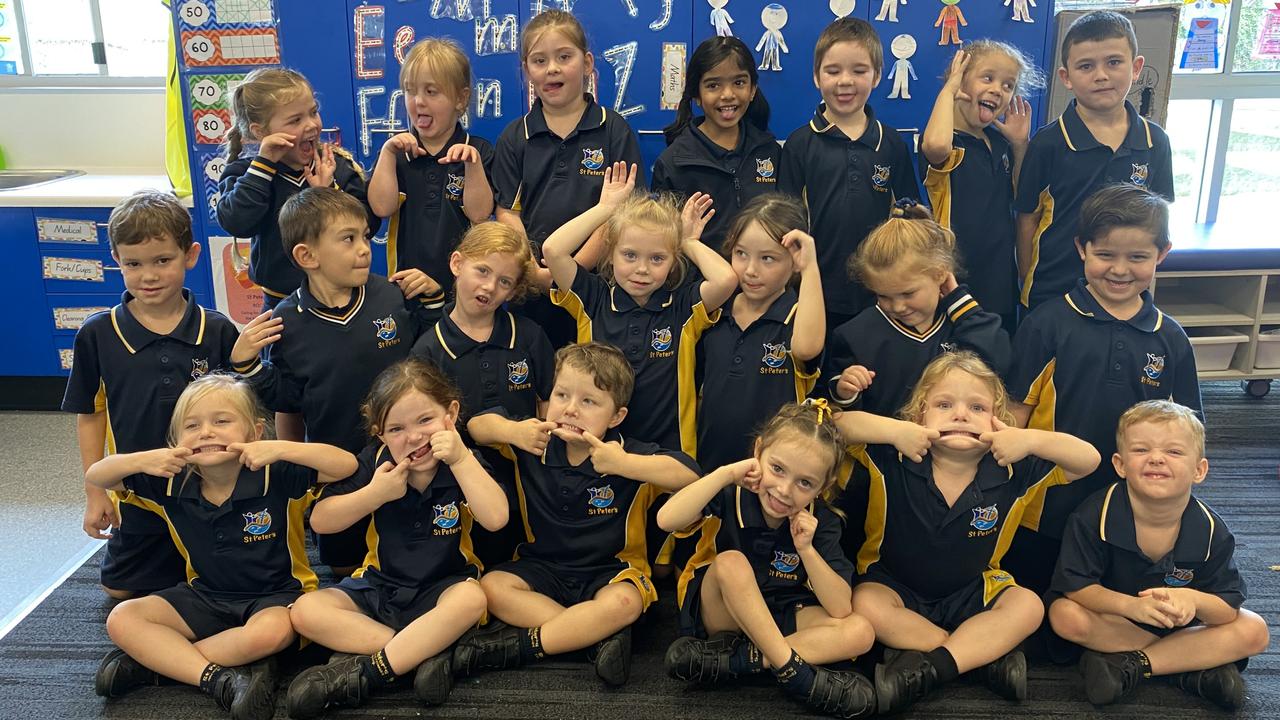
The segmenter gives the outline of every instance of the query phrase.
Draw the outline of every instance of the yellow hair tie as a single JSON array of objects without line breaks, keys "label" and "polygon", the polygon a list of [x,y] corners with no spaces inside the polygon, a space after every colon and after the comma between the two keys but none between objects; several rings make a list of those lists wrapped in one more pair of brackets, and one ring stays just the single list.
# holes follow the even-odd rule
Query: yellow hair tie
[{"label": "yellow hair tie", "polygon": [[824,421],[833,419],[833,412],[825,399],[819,398],[809,398],[804,403],[814,407],[817,411],[817,424],[822,425]]}]

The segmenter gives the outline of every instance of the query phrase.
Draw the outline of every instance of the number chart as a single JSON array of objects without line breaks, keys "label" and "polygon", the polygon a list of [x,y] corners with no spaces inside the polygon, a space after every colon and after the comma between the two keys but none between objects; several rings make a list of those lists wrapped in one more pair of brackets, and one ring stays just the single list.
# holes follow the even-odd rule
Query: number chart
[{"label": "number chart", "polygon": [[179,23],[182,54],[185,67],[190,68],[279,64],[280,52],[272,0],[186,0],[177,6],[176,13]]},{"label": "number chart", "polygon": [[217,145],[225,141],[227,132],[231,126],[230,103],[230,93],[243,78],[242,74],[226,74],[224,75],[191,75],[186,78],[189,92],[192,126],[195,131],[194,143]]}]

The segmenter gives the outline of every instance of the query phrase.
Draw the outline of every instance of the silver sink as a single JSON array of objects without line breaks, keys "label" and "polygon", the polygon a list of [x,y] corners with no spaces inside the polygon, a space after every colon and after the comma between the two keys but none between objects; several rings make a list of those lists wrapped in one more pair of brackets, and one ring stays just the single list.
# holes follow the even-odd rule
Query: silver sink
[{"label": "silver sink", "polygon": [[84,171],[76,170],[0,170],[0,191],[31,187],[67,178],[84,175]]}]

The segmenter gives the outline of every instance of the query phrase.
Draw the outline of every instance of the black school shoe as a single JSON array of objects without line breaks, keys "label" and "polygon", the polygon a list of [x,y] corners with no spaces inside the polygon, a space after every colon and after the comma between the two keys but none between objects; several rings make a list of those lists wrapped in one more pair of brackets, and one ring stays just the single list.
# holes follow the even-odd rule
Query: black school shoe
[{"label": "black school shoe", "polygon": [[1103,653],[1087,650],[1081,654],[1079,669],[1084,680],[1086,696],[1090,703],[1096,706],[1101,706],[1113,703],[1132,692],[1142,678],[1143,670],[1141,663],[1133,653]]},{"label": "black school shoe", "polygon": [[453,650],[450,648],[424,661],[418,667],[413,680],[413,690],[417,699],[425,705],[440,705],[447,701],[453,685],[453,679],[452,660]]},{"label": "black school shoe", "polygon": [[336,654],[327,664],[308,668],[297,675],[288,688],[286,699],[286,709],[289,717],[298,720],[317,717],[328,707],[359,707],[369,698],[369,684],[356,655]]},{"label": "black school shoe", "polygon": [[229,711],[233,720],[270,720],[274,714],[276,672],[274,656],[246,666],[227,668],[231,671],[222,677],[211,693],[216,703],[223,709]]},{"label": "black school shoe", "polygon": [[868,679],[858,673],[850,671],[837,671],[814,666],[815,678],[813,686],[805,702],[806,706],[815,711],[841,718],[861,718],[873,716],[877,710],[876,690]]},{"label": "black school shoe", "polygon": [[593,663],[597,676],[609,686],[618,687],[624,685],[629,678],[632,657],[631,650],[631,627],[628,626],[611,636],[597,643],[588,654],[588,659]]},{"label": "black school shoe", "polygon": [[1177,676],[1177,685],[1185,691],[1205,698],[1227,710],[1234,710],[1244,702],[1245,683],[1236,664],[1230,663],[1225,665],[1205,670],[1182,673]]},{"label": "black school shoe", "polygon": [[669,647],[664,657],[664,665],[667,673],[670,677],[688,682],[710,685],[716,684],[724,680],[736,678],[737,674],[728,669],[733,654],[742,639],[741,634],[730,632],[713,633],[708,639],[704,640],[689,636],[677,638]]},{"label": "black school shoe", "polygon": [[142,665],[118,648],[110,651],[103,660],[95,675],[95,694],[108,698],[118,698],[136,688],[151,685],[159,685],[160,679],[158,674]]},{"label": "black school shoe", "polygon": [[985,685],[998,695],[1007,700],[1021,702],[1027,698],[1027,665],[1025,655],[1019,650],[1015,650],[982,667],[980,672]]},{"label": "black school shoe", "polygon": [[915,651],[906,651],[891,655],[886,653],[886,663],[878,664],[875,669],[874,686],[879,713],[886,714],[900,711],[926,697],[937,683],[936,670],[922,652]]},{"label": "black school shoe", "polygon": [[520,639],[523,629],[509,626],[499,621],[495,621],[479,629],[473,629],[464,634],[454,646],[452,656],[452,670],[459,677],[467,677],[481,670],[498,670],[520,667],[523,663],[520,651]]}]

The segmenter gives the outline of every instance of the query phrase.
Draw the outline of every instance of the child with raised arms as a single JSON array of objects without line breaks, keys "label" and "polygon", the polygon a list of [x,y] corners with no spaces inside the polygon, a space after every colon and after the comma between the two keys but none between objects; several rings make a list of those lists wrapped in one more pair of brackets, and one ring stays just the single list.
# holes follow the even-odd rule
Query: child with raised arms
[{"label": "child with raised arms", "polygon": [[1043,75],[1020,50],[1006,43],[985,39],[967,43],[952,59],[921,141],[920,169],[935,221],[955,234],[960,268],[974,296],[989,311],[1000,315],[1008,332],[1016,327],[1015,305],[1017,292],[1013,198],[1020,167],[1030,137],[1030,105],[1023,96],[1044,84]]},{"label": "child with raised arms", "polygon": [[475,522],[492,531],[505,525],[509,511],[504,493],[456,432],[460,393],[437,367],[411,357],[384,370],[374,382],[362,410],[374,441],[359,455],[359,470],[350,478],[326,487],[312,510],[311,525],[316,532],[341,531],[372,514],[364,564],[340,584],[302,597],[291,609],[291,619],[301,635],[345,655],[299,673],[290,686],[286,704],[290,718],[311,718],[333,705],[353,707],[363,704],[371,692],[389,685],[399,676],[414,672],[413,693],[425,705],[444,703],[453,684],[449,650],[456,639],[482,618],[486,605],[478,580],[481,567],[472,550],[471,533]]},{"label": "child with raised arms", "polygon": [[231,375],[211,374],[190,383],[177,401],[171,420],[169,447],[109,456],[92,465],[85,482],[124,494],[123,501],[161,514],[186,561],[187,582],[116,605],[107,619],[107,632],[118,648],[107,655],[98,670],[94,688],[99,696],[118,697],[138,686],[159,684],[160,675],[202,689],[236,720],[266,720],[274,715],[275,670],[269,657],[291,645],[297,637],[289,620],[289,605],[318,586],[304,550],[303,516],[321,484],[344,478],[357,469],[353,455],[331,445],[265,440],[266,420],[251,386]]},{"label": "child with raised arms", "polygon": [[[638,168],[616,162],[606,173],[599,204],[557,229],[543,249],[554,283],[551,299],[576,321],[579,342],[605,341],[621,348],[635,373],[635,388],[623,430],[637,438],[696,456],[696,420],[695,353],[698,340],[718,317],[718,311],[737,286],[737,277],[728,262],[698,239],[712,214],[710,197],[698,192],[687,200],[681,214],[672,201],[633,194]],[[602,227],[606,249],[596,275],[585,270],[573,259],[573,253]],[[688,260],[698,268],[701,278],[692,277],[687,271]]]},{"label": "child with raised arms", "polygon": [[[718,212],[709,222],[702,239],[713,248],[721,246],[730,223],[740,209],[757,196],[777,189],[781,148],[768,128],[770,108],[759,86],[757,67],[749,48],[739,38],[715,36],[699,44],[688,63],[682,95],[674,122],[663,130],[668,145],[654,164],[651,188],[656,192],[670,192],[686,198],[700,191],[710,195]],[[694,118],[693,105],[701,107],[702,117]]]},{"label": "child with raised arms", "polygon": [[469,60],[455,41],[430,37],[415,44],[406,55],[401,66],[400,81],[411,130],[390,137],[382,147],[368,187],[369,205],[379,217],[391,218],[387,239],[387,276],[395,283],[403,269],[415,268],[425,273],[433,283],[417,299],[428,307],[437,311],[444,303],[453,278],[448,266],[450,254],[471,224],[486,221],[494,211],[493,193],[489,180],[493,159],[493,147],[486,139],[470,134],[458,121],[467,111],[472,86]]},{"label": "child with raised arms", "polygon": [[975,352],[998,373],[1006,371],[1010,360],[1010,342],[998,316],[986,310],[955,277],[958,267],[954,234],[931,220],[926,209],[908,200],[898,204],[893,217],[874,230],[849,259],[849,268],[875,296],[876,304],[832,332],[820,387],[839,407],[860,409],[877,415],[892,416],[902,407],[925,366],[942,352],[965,349]]},{"label": "child with raised arms", "polygon": [[786,694],[814,710],[846,718],[870,716],[877,709],[871,682],[855,672],[830,670],[821,666],[861,655],[871,648],[875,633],[867,620],[853,613],[850,597],[853,567],[839,544],[843,520],[829,504],[839,489],[835,478],[846,449],[824,400],[783,406],[756,437],[751,457],[721,467],[676,493],[657,515],[663,529],[676,532],[702,528],[698,548],[679,579],[678,600],[682,636],[669,647],[664,661],[670,676],[702,684],[771,670]]},{"label": "child with raised arms", "polygon": [[807,217],[803,205],[789,196],[773,193],[753,198],[732,221],[723,248],[739,281],[738,291],[728,302],[729,312],[704,334],[699,350],[700,402],[698,409],[698,453],[700,465],[708,471],[734,461],[751,451],[757,425],[783,405],[803,400],[813,387],[818,375],[815,360],[821,355],[826,328],[821,283],[813,237],[807,234]]},{"label": "child with raised arms", "polygon": [[1045,611],[1037,594],[1020,586],[1000,564],[1026,508],[1050,486],[1067,483],[1094,470],[1100,460],[1095,448],[1067,434],[1015,428],[1001,379],[974,353],[962,351],[937,356],[925,369],[897,420],[857,412],[843,414],[837,421],[845,438],[866,445],[857,449],[858,463],[840,502],[850,518],[865,518],[861,532],[846,531],[845,548],[856,560],[858,575],[853,595],[853,611],[871,621],[877,640],[889,649],[875,671],[876,696],[880,713],[898,712],[925,697],[934,688],[975,669],[992,690],[1008,700],[1026,699],[1026,660],[1017,646],[1040,626]]}]

